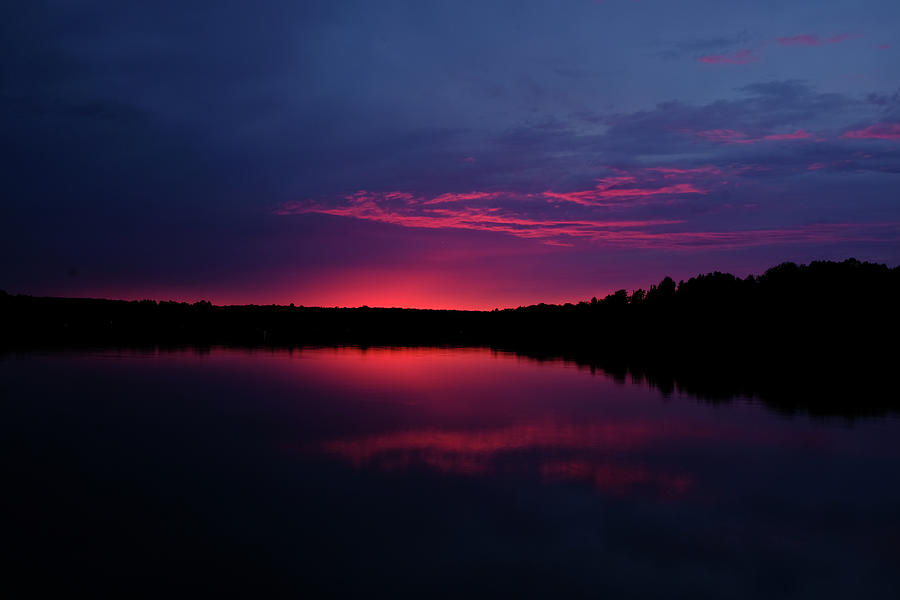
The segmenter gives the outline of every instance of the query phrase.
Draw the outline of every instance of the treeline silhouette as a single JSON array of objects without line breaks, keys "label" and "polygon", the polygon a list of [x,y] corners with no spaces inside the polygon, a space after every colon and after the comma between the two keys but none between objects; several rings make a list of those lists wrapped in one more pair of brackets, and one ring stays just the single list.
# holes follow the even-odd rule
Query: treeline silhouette
[{"label": "treeline silhouette", "polygon": [[819,261],[804,265],[783,263],[758,276],[739,277],[719,271],[677,282],[668,277],[646,290],[620,290],[601,299],[558,305],[543,304],[493,311],[469,311],[380,308],[328,308],[293,306],[215,306],[206,301],[194,303],[53,298],[0,294],[0,332],[6,349],[42,346],[237,345],[476,345],[514,351],[538,358],[559,357],[647,381],[666,391],[681,389],[715,401],[741,395],[757,395],[768,398],[801,395],[819,409],[850,404],[876,412],[900,407],[891,379],[898,360],[900,269],[851,259],[841,262]]}]

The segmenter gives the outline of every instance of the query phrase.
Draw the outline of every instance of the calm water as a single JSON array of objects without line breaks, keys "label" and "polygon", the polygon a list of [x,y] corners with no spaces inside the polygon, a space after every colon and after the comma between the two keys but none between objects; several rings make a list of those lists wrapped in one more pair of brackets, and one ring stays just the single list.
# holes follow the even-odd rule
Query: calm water
[{"label": "calm water", "polygon": [[623,382],[563,362],[548,363],[479,349],[316,349],[285,351],[214,349],[209,351],[10,354],[0,358],[1,437],[4,451],[4,546],[13,553],[6,576],[19,577],[34,591],[50,586],[68,589],[288,594],[301,591],[318,595],[577,596],[708,598],[900,597],[900,419],[827,420],[781,416],[747,400],[712,406],[685,395],[666,396],[645,384]]}]

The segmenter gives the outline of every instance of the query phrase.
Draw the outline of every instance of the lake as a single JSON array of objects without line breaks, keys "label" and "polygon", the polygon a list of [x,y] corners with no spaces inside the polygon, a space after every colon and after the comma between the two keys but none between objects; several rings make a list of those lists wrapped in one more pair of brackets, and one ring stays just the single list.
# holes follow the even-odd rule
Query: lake
[{"label": "lake", "polygon": [[34,352],[0,355],[1,437],[4,450],[4,545],[10,553],[6,586],[18,577],[35,595],[50,588],[125,593],[208,593],[329,596],[578,596],[706,598],[797,598],[900,597],[900,420],[894,415],[851,419],[786,416],[748,399],[713,404],[562,361],[541,361],[486,349],[428,348],[314,348],[289,350],[216,348],[210,349]]}]

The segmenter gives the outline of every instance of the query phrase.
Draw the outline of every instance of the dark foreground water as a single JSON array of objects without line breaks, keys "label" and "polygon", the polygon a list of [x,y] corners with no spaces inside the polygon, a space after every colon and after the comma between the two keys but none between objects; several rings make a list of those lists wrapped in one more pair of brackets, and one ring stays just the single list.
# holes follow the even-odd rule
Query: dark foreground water
[{"label": "dark foreground water", "polygon": [[889,417],[848,420],[782,416],[750,401],[711,405],[677,393],[667,398],[647,384],[624,382],[561,362],[542,362],[479,349],[316,349],[285,351],[214,349],[210,351],[8,354],[0,358],[0,437],[3,447],[3,505],[4,587],[18,586],[36,596],[50,587],[69,591],[258,594],[266,596],[552,596],[706,598],[900,598],[900,420]]}]

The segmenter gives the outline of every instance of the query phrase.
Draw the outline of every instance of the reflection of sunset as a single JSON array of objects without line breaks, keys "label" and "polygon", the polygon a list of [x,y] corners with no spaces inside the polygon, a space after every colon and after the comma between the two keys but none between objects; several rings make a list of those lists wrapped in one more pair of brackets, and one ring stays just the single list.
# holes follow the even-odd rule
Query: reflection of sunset
[{"label": "reflection of sunset", "polygon": [[595,463],[584,460],[550,461],[541,462],[540,471],[543,479],[550,481],[567,480],[590,481],[595,487],[613,495],[626,495],[634,488],[640,486],[655,488],[661,495],[671,496],[686,493],[693,482],[687,475],[679,474],[674,475],[660,472],[653,472],[644,465],[628,465],[612,463]]},{"label": "reflection of sunset", "polygon": [[[727,413],[681,401],[658,403],[659,396],[649,385],[623,385],[602,372],[581,371],[567,361],[542,362],[487,348],[334,347],[255,351],[214,350],[208,359],[227,362],[228,370],[241,370],[251,364],[255,372],[265,369],[265,381],[293,389],[326,391],[291,395],[288,405],[306,415],[315,432],[315,441],[296,437],[291,430],[277,443],[283,451],[322,454],[358,468],[396,474],[420,471],[490,480],[515,475],[551,486],[587,486],[608,497],[642,496],[662,500],[705,497],[707,476],[684,462],[685,453],[717,458],[723,451],[756,452],[762,448],[789,448],[801,453],[833,444],[829,432],[817,429],[800,429],[781,422],[758,424],[749,405],[735,405]],[[257,355],[265,360],[246,360]]]},{"label": "reflection of sunset", "polygon": [[405,431],[326,441],[317,448],[321,451],[341,457],[357,467],[374,466],[385,471],[398,471],[418,466],[429,467],[445,473],[468,475],[482,475],[497,471],[500,456],[505,453],[538,451],[560,454],[565,457],[542,460],[536,467],[541,479],[548,482],[566,480],[591,482],[598,489],[614,495],[624,495],[639,487],[654,490],[663,496],[683,494],[690,486],[691,480],[687,475],[656,472],[642,464],[628,464],[621,455],[673,438],[703,437],[703,433],[692,429],[661,428],[642,423],[598,423],[581,425],[552,422],[528,423],[488,430],[460,431],[425,430]]},{"label": "reflection of sunset", "polygon": [[494,453],[532,449],[601,450],[632,450],[665,438],[689,436],[697,437],[699,432],[658,427],[642,423],[603,423],[584,425],[548,422],[516,425],[492,430],[462,431],[422,430],[380,434],[362,438],[326,442],[321,448],[327,452],[339,454],[349,459],[358,466],[371,462],[382,454],[394,451],[425,450],[461,454],[489,455]]}]

